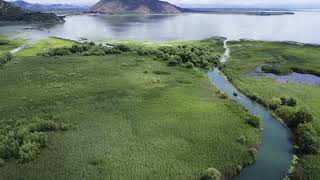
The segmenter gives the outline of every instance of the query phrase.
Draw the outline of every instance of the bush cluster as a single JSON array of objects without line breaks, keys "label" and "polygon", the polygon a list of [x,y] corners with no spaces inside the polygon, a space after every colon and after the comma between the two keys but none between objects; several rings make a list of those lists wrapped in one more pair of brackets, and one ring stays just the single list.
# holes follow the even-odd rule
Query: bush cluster
[{"label": "bush cluster", "polygon": [[0,56],[0,67],[4,65],[8,62],[12,60],[13,57],[11,53],[5,53],[5,54]]},{"label": "bush cluster", "polygon": [[312,114],[306,109],[305,108],[301,108],[297,110],[294,109],[290,107],[282,106],[284,107],[281,107],[276,110],[276,114],[285,121],[289,128],[295,131],[300,124],[312,122],[313,118]]},{"label": "bush cluster", "polygon": [[319,149],[319,140],[317,132],[316,132],[312,126],[311,122],[313,121],[313,117],[312,115],[307,109],[301,108],[297,110],[291,107],[287,106],[282,106],[276,110],[276,114],[283,119],[290,129],[295,133],[296,143],[298,146],[301,153],[309,154],[312,153],[318,153]]},{"label": "bush cluster", "polygon": [[319,145],[317,132],[313,128],[311,122],[313,121],[313,117],[311,113],[305,108],[296,109],[293,107],[297,106],[297,102],[296,98],[292,97],[282,97],[279,99],[274,98],[269,105],[269,109],[275,110],[275,114],[280,117],[295,134],[296,143],[298,146],[301,153],[309,154],[312,153],[317,153],[319,149]]},{"label": "bush cluster", "polygon": [[261,65],[261,70],[266,73],[270,73],[278,75],[284,75],[291,74],[292,72],[292,71],[289,67],[277,65],[263,65],[262,67]]},{"label": "bush cluster", "polygon": [[39,55],[48,57],[57,56],[65,56],[75,54],[85,56],[103,56],[109,54],[121,54],[121,52],[126,52],[130,49],[124,47],[127,47],[123,45],[123,46],[118,45],[112,48],[113,47],[109,47],[96,45],[94,43],[90,43],[88,44],[76,44],[69,48],[65,47],[59,48],[54,48],[50,49],[45,52],[40,53]]},{"label": "bush cluster", "polygon": [[275,110],[279,108],[281,104],[281,100],[277,98],[273,98],[269,104],[268,103],[268,107],[272,110]]},{"label": "bush cluster", "polygon": [[47,143],[47,136],[45,132],[52,131],[60,130],[60,126],[56,123],[50,120],[46,120],[36,117],[31,119],[11,120],[2,120],[0,126],[0,159],[4,159],[17,158],[22,162],[28,162],[33,160],[39,153],[41,148],[45,147]]},{"label": "bush cluster", "polygon": [[309,154],[313,154],[318,153],[319,149],[319,143],[318,134],[310,123],[305,123],[299,125],[296,132],[296,142],[299,147],[299,150],[302,152],[300,153]]},{"label": "bush cluster", "polygon": [[249,118],[246,120],[246,123],[255,128],[260,128],[261,126],[261,119],[255,116],[253,116]]},{"label": "bush cluster", "polygon": [[281,105],[285,105],[293,107],[297,105],[297,101],[296,98],[292,97],[282,97],[280,98],[281,102]]},{"label": "bush cluster", "polygon": [[203,171],[200,175],[199,180],[221,180],[221,174],[217,169],[213,168],[208,168],[207,170]]},{"label": "bush cluster", "polygon": [[0,45],[7,45],[11,42],[10,41],[2,39],[0,39]]},{"label": "bush cluster", "polygon": [[280,99],[276,98],[274,98],[268,103],[268,107],[272,110],[276,110],[282,106],[294,107],[297,106],[298,102],[296,98],[292,97],[281,97]]},{"label": "bush cluster", "polygon": [[61,48],[53,48],[39,54],[40,55],[49,57],[56,56],[65,56],[75,54],[85,56],[101,56],[109,54],[120,54],[124,52],[135,52],[141,56],[150,56],[157,60],[162,60],[167,61],[168,66],[175,66],[179,65],[183,66],[187,68],[193,68],[194,66],[204,68],[210,68],[219,64],[220,55],[217,54],[214,49],[206,46],[187,45],[181,46],[165,46],[157,48],[149,47],[136,47],[132,48],[126,45],[122,44],[118,44],[113,46],[114,47],[108,46],[96,45],[93,43],[87,43],[83,44],[76,44],[69,48],[65,47]]},{"label": "bush cluster", "polygon": [[217,66],[219,63],[220,55],[216,54],[214,49],[209,47],[204,46],[188,45],[185,45],[181,46],[164,46],[157,48],[140,47],[135,50],[139,55],[144,56],[152,56],[154,59],[167,61],[168,66],[174,66],[181,65],[187,68],[193,68],[194,66],[204,68],[210,68],[213,66]]}]

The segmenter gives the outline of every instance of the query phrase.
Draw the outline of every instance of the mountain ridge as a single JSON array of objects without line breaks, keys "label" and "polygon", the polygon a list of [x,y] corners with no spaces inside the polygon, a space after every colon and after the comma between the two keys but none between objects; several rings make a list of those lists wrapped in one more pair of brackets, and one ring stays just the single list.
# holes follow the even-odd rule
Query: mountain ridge
[{"label": "mountain ridge", "polygon": [[41,12],[46,12],[62,10],[84,10],[89,7],[73,5],[69,4],[48,4],[30,3],[23,0],[17,0],[15,1],[9,2],[12,4],[23,9],[24,9],[32,11]]},{"label": "mountain ridge", "polygon": [[182,12],[182,9],[174,5],[164,1],[154,0],[101,0],[89,9],[90,12],[98,13],[115,14],[178,14]]},{"label": "mountain ridge", "polygon": [[20,8],[11,4],[11,3],[1,0],[0,1],[0,21],[18,22],[47,23],[49,24],[62,23],[64,22],[64,19],[60,17],[53,13],[44,13],[27,11]]}]

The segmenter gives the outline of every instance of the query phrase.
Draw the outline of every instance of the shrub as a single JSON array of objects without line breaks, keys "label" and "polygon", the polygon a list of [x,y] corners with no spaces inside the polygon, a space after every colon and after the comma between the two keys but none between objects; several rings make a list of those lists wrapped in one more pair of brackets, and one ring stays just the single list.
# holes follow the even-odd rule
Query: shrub
[{"label": "shrub", "polygon": [[259,95],[257,93],[253,93],[250,97],[250,99],[254,100],[255,102],[258,98],[259,100]]},{"label": "shrub", "polygon": [[35,143],[28,142],[24,144],[20,147],[19,152],[19,154],[21,162],[29,162],[35,159],[36,157],[40,152],[40,148],[38,144],[36,143]]},{"label": "shrub", "polygon": [[63,123],[60,125],[60,130],[65,131],[66,131],[73,128],[73,126],[69,124]]},{"label": "shrub", "polygon": [[0,56],[0,66],[3,65],[12,60],[13,57],[11,53],[5,53],[4,55]]},{"label": "shrub", "polygon": [[131,51],[130,47],[126,45],[122,44],[117,44],[119,45],[116,45],[112,48],[120,50],[122,52],[127,52]]},{"label": "shrub", "polygon": [[165,54],[164,58],[162,59],[165,61],[167,61],[171,59],[171,56],[169,54]]},{"label": "shrub", "polygon": [[269,104],[268,103],[268,107],[272,110],[275,110],[279,107],[281,103],[279,99],[275,98],[273,98]]},{"label": "shrub", "polygon": [[205,60],[203,61],[202,62],[202,67],[204,68],[208,68],[209,64],[209,62]]},{"label": "shrub", "polygon": [[143,47],[144,48],[139,48],[137,51],[138,55],[143,56],[147,56],[151,55],[151,51],[147,48]]},{"label": "shrub", "polygon": [[176,48],[169,46],[162,46],[164,47],[160,47],[159,50],[166,54],[172,55],[176,55],[178,51],[177,50]]},{"label": "shrub", "polygon": [[47,143],[47,138],[46,134],[45,134],[42,132],[35,132],[31,133],[27,136],[26,137],[24,140],[25,142],[29,142],[38,144],[40,148],[41,147],[45,147]]},{"label": "shrub", "polygon": [[82,53],[84,50],[83,46],[82,46],[75,44],[76,45],[72,45],[71,49],[70,47],[70,52],[73,53],[79,53],[77,52]]},{"label": "shrub", "polygon": [[296,134],[296,140],[297,144],[299,147],[299,149],[301,152],[306,154],[317,153],[319,149],[319,145],[317,132],[316,132],[310,123],[306,124],[300,124],[297,129]]},{"label": "shrub", "polygon": [[49,120],[45,120],[38,117],[31,119],[3,120],[0,124],[0,158],[6,159],[13,158],[19,158],[23,162],[28,162],[33,159],[35,153],[36,155],[40,149],[46,146],[47,142],[47,136],[43,131],[49,131],[58,130],[58,128],[62,129],[68,127],[63,127],[63,123],[60,127],[54,122]]},{"label": "shrub", "polygon": [[55,122],[48,120],[44,120],[39,118],[35,118],[31,124],[29,126],[31,132],[38,131],[51,131],[58,130],[58,126]]},{"label": "shrub", "polygon": [[152,73],[160,75],[170,75],[171,73],[170,72],[160,71],[155,71]]},{"label": "shrub", "polygon": [[289,119],[288,123],[287,123],[290,128],[294,130],[298,127],[299,124],[310,123],[313,119],[313,117],[311,113],[307,110],[303,108],[300,109],[295,112],[296,113],[291,114],[291,117]]},{"label": "shrub", "polygon": [[104,47],[103,50],[105,54],[121,54],[121,51],[117,49],[112,48]]},{"label": "shrub", "polygon": [[178,64],[182,63],[182,60],[180,56],[176,55],[172,55],[171,58],[172,59],[178,62]]},{"label": "shrub", "polygon": [[293,108],[284,106],[280,106],[282,107],[277,108],[275,112],[276,115],[281,118],[284,122],[288,124],[288,123],[292,117],[295,112],[295,110]]},{"label": "shrub", "polygon": [[292,70],[290,68],[286,67],[282,67],[279,65],[263,65],[262,67],[261,65],[261,70],[266,73],[270,73],[278,75],[282,75],[291,74],[292,72]]},{"label": "shrub", "polygon": [[249,118],[246,120],[246,123],[255,128],[260,128],[261,126],[261,119],[255,116],[253,116]]},{"label": "shrub", "polygon": [[188,68],[193,68],[194,66],[195,65],[191,62],[187,62],[185,67]]},{"label": "shrub", "polygon": [[91,165],[96,166],[102,164],[103,164],[106,162],[102,159],[91,159],[87,162]]},{"label": "shrub", "polygon": [[2,135],[2,137],[0,141],[0,158],[4,158],[6,159],[12,157],[17,157],[18,153],[19,146],[19,142],[14,138],[14,132],[7,132],[9,133],[5,136],[6,135]]},{"label": "shrub", "polygon": [[2,40],[4,39],[0,40],[0,45],[8,45],[10,41],[6,40]]},{"label": "shrub", "polygon": [[70,55],[71,53],[68,48],[56,48],[54,49],[48,49],[50,50],[46,53],[45,54],[45,55],[52,56],[63,56]]},{"label": "shrub", "polygon": [[293,107],[297,105],[297,100],[295,98],[291,97],[287,100],[287,105]]},{"label": "shrub", "polygon": [[154,52],[154,56],[159,59],[165,59],[166,57],[165,53],[159,50],[155,50]]},{"label": "shrub", "polygon": [[219,95],[219,98],[223,99],[227,99],[228,97],[226,94],[222,93]]},{"label": "shrub", "polygon": [[282,97],[280,98],[281,102],[281,105],[285,105],[293,107],[297,105],[297,100],[295,98],[291,97],[287,98],[288,97]]},{"label": "shrub", "polygon": [[247,138],[245,136],[241,135],[242,136],[238,137],[237,141],[242,144],[248,143],[246,142],[248,141]]},{"label": "shrub", "polygon": [[193,61],[193,57],[194,57],[192,52],[188,51],[184,51],[180,53],[179,55],[181,58],[183,63],[184,62],[192,62]]},{"label": "shrub", "polygon": [[217,169],[213,168],[208,168],[207,170],[203,171],[200,175],[199,179],[202,180],[220,180],[221,178],[221,174]]},{"label": "shrub", "polygon": [[83,53],[84,56],[101,56],[105,55],[105,51],[100,47],[96,46],[98,47],[94,47],[89,50],[88,51]]},{"label": "shrub", "polygon": [[251,162],[252,163],[256,160],[256,156],[258,152],[259,151],[255,148],[250,148],[249,151],[249,153],[252,159]]},{"label": "shrub", "polygon": [[179,64],[175,59],[170,59],[167,64],[170,66],[175,66]]},{"label": "shrub", "polygon": [[5,165],[5,161],[1,158],[0,159],[0,167],[3,167]]},{"label": "shrub", "polygon": [[220,64],[219,63],[219,61],[220,57],[216,55],[215,56],[211,55],[212,56],[207,56],[206,59],[207,61],[215,64],[216,65]]}]

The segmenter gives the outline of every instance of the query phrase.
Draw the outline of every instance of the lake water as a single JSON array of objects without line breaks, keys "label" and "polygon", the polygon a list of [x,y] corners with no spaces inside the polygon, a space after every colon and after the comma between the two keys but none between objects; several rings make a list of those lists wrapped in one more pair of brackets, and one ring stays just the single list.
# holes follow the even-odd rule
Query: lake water
[{"label": "lake water", "polygon": [[296,15],[268,16],[236,15],[216,14],[192,14],[170,15],[111,15],[95,16],[85,15],[67,16],[66,23],[49,27],[43,30],[23,30],[23,28],[31,26],[6,24],[7,25],[0,25],[0,33],[9,34],[23,33],[24,35],[31,36],[35,38],[40,38],[50,36],[56,36],[66,38],[71,38],[76,39],[82,37],[94,40],[99,39],[122,39],[145,40],[154,40],[158,41],[165,40],[181,40],[200,39],[215,36],[221,36],[226,37],[231,40],[242,39],[268,40],[279,41],[294,41],[308,43],[316,43],[320,44],[320,38],[319,33],[320,25],[319,21],[320,17],[320,12],[296,12]]}]

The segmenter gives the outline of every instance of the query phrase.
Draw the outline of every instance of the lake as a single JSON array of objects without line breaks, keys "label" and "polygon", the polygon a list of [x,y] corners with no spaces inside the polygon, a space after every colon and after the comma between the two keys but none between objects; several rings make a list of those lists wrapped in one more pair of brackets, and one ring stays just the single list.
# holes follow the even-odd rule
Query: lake
[{"label": "lake", "polygon": [[283,41],[294,41],[306,43],[315,43],[320,44],[320,38],[319,33],[320,25],[319,21],[320,17],[320,12],[311,12],[299,11],[294,15],[270,16],[236,15],[218,14],[192,14],[170,15],[103,15],[99,16],[87,15],[81,15],[67,16],[66,23],[49,27],[43,30],[22,30],[27,27],[32,27],[29,25],[22,25],[4,24],[0,25],[0,33],[9,34],[21,33],[26,36],[31,36],[36,39],[51,36],[76,39],[82,37],[94,40],[101,39],[119,39],[164,41],[165,40],[182,40],[201,39],[214,36],[221,36],[226,37],[231,40],[244,39]]}]

